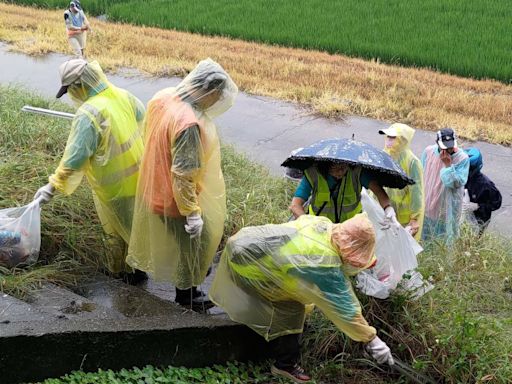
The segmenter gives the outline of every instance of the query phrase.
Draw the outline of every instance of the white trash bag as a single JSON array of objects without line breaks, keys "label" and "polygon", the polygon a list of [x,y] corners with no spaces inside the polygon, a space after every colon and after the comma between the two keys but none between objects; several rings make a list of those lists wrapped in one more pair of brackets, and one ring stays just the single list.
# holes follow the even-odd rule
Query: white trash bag
[{"label": "white trash bag", "polygon": [[41,241],[40,226],[40,217],[41,209],[39,200],[35,200],[29,204],[22,207],[10,208],[0,210],[0,266],[11,268],[19,264],[26,265],[35,263],[38,259]]},{"label": "white trash bag", "polygon": [[[418,265],[416,255],[424,250],[410,234],[407,230],[400,226],[396,237],[392,230],[382,230],[380,223],[384,221],[384,212],[376,200],[369,196],[364,187],[361,194],[361,201],[364,213],[366,212],[374,227],[376,235],[376,251],[377,263],[372,269],[363,271],[356,276],[356,287],[366,295],[382,299],[388,298],[391,292],[396,289],[399,284],[401,288],[421,295],[433,288],[428,282],[424,283],[421,274],[415,270]],[[406,281],[412,278],[411,282]]]}]

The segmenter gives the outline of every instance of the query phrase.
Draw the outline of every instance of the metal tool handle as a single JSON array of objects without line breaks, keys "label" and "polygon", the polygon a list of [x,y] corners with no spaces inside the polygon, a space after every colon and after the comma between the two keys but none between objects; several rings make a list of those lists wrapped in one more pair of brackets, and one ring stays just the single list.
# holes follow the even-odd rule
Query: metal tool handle
[{"label": "metal tool handle", "polygon": [[60,111],[53,110],[42,108],[34,107],[26,105],[22,107],[21,111],[31,113],[44,115],[48,116],[61,118],[68,119],[72,120],[75,116],[74,114]]}]

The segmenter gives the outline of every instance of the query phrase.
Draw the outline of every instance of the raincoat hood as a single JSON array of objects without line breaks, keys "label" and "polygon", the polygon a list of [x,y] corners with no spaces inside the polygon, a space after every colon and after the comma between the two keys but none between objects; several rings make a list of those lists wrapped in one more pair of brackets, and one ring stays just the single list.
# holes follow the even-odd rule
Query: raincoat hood
[{"label": "raincoat hood", "polygon": [[193,105],[195,109],[199,110],[207,114],[211,118],[215,118],[230,109],[233,104],[239,89],[232,80],[228,73],[216,62],[209,58],[208,59],[200,61],[198,65],[188,74],[176,88],[177,95],[184,101]]},{"label": "raincoat hood", "polygon": [[384,134],[388,136],[392,136],[396,137],[391,147],[385,147],[384,151],[394,158],[396,160],[400,154],[402,152],[409,148],[412,140],[415,133],[415,130],[407,125],[399,123],[396,123],[391,125],[388,129],[379,131],[379,133]]},{"label": "raincoat hood", "polygon": [[340,224],[335,224],[332,229],[331,240],[333,246],[337,249],[342,261],[342,269],[349,275],[354,275],[365,269],[369,268],[375,261],[375,232],[372,224],[365,213],[357,215],[350,219]]},{"label": "raincoat hood", "polygon": [[470,167],[470,173],[474,173],[479,171],[482,169],[483,165],[483,160],[482,155],[479,149],[477,148],[472,147],[465,149],[465,151],[469,157]]},{"label": "raincoat hood", "polygon": [[109,85],[108,80],[101,67],[97,61],[94,61],[87,64],[76,81],[68,86],[67,92],[75,105],[79,106],[91,97],[96,95],[110,86]]}]

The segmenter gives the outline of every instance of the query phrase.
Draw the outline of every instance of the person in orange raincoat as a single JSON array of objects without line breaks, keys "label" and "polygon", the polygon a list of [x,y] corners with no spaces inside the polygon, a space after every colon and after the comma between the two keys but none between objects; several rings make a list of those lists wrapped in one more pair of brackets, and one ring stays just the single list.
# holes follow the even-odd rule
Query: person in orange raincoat
[{"label": "person in orange raincoat", "polygon": [[150,273],[155,280],[174,283],[176,290],[176,302],[193,309],[204,309],[212,304],[198,288],[206,276],[222,236],[226,210],[225,186],[220,163],[220,144],[213,118],[223,113],[231,107],[238,91],[237,87],[222,67],[211,59],[200,61],[194,70],[175,88],[164,89],[156,94],[148,104],[145,127],[145,151],[142,162],[130,243],[127,262],[133,267]]}]

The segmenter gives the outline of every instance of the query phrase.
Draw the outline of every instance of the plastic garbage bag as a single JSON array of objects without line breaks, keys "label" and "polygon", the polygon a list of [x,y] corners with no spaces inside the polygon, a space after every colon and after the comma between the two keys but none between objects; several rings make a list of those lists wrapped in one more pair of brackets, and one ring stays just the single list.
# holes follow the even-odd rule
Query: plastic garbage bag
[{"label": "plastic garbage bag", "polygon": [[374,226],[376,237],[376,252],[377,262],[374,268],[359,273],[356,278],[356,287],[362,292],[367,295],[382,299],[388,298],[392,290],[396,289],[398,285],[402,280],[405,273],[407,278],[414,275],[414,282],[410,284],[406,283],[402,284],[403,287],[408,287],[409,290],[418,290],[419,286],[422,286],[423,279],[419,272],[414,271],[418,265],[416,255],[420,253],[423,249],[410,234],[410,233],[401,226],[396,235],[391,231],[387,230],[382,230],[379,223],[383,221],[384,217],[384,212],[378,203],[368,195],[367,191],[363,188],[361,195],[361,201],[364,213],[365,211]]},{"label": "plastic garbage bag", "polygon": [[22,207],[10,208],[0,210],[0,266],[10,268],[22,264],[26,265],[35,263],[38,259],[41,241],[40,226],[40,214],[41,210],[39,200],[35,200],[29,204]]}]

